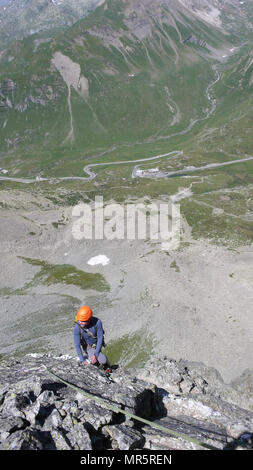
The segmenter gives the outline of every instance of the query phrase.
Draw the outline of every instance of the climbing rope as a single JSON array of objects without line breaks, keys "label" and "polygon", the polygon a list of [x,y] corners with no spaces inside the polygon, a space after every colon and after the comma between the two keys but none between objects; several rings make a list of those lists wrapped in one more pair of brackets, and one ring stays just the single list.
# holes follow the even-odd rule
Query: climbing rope
[{"label": "climbing rope", "polygon": [[165,427],[135,415],[127,411],[121,409],[116,406],[109,404],[103,399],[93,395],[85,391],[81,388],[77,386],[70,383],[57,375],[46,367],[48,373],[59,380],[66,385],[75,390],[76,390],[85,397],[94,401],[100,404],[107,409],[114,412],[123,414],[133,419],[141,422],[154,428],[158,429],[166,434],[173,435],[186,441],[191,442],[198,445],[210,450],[221,450],[209,444],[203,442],[197,439],[178,432]]}]

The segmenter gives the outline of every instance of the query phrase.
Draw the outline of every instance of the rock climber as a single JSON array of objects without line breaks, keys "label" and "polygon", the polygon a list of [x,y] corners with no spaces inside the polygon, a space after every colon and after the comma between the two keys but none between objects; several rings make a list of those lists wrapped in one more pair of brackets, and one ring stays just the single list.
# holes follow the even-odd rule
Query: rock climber
[{"label": "rock climber", "polygon": [[[89,306],[85,305],[80,307],[75,318],[74,337],[74,344],[79,358],[82,364],[85,365],[91,364],[100,366],[106,370],[110,368],[110,364],[106,356],[100,351],[104,345],[104,335],[103,326],[101,320],[93,316],[93,312]],[[85,357],[83,353],[86,353]]]}]

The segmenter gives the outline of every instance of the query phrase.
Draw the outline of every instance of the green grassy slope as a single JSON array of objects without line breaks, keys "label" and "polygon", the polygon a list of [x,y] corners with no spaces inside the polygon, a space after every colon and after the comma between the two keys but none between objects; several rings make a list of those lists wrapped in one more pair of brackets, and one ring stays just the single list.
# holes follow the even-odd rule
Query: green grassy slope
[{"label": "green grassy slope", "polygon": [[[250,214],[252,209],[253,160],[190,174],[189,181],[180,175],[169,179],[131,179],[133,165],[106,166],[106,163],[145,158],[165,154],[174,150],[183,150],[182,156],[143,163],[142,168],[158,167],[165,171],[178,170],[190,165],[195,167],[253,156],[252,109],[253,102],[252,5],[247,3],[241,10],[235,10],[236,3],[232,2],[230,10],[223,12],[225,30],[205,22],[174,0],[170,2],[146,1],[144,5],[133,0],[108,0],[105,4],[52,40],[34,47],[38,35],[14,43],[1,55],[0,90],[0,167],[9,169],[9,176],[83,176],[84,165],[105,162],[105,166],[96,167],[97,178],[92,181],[61,181],[55,186],[43,182],[39,190],[59,204],[74,204],[80,200],[94,199],[95,194],[102,194],[106,200],[112,198],[123,202],[128,196],[157,198],[170,196],[183,187],[191,188],[192,196],[181,200],[181,210],[192,229],[192,236],[198,238],[202,236],[229,245],[252,242],[253,232]],[[52,60],[56,53],[61,53],[68,61],[68,69],[71,73],[64,81],[62,69],[53,65]],[[73,78],[77,70],[88,87],[88,92],[83,94]],[[0,181],[2,189],[20,187],[18,182]],[[37,192],[36,183],[25,190]],[[72,85],[67,87],[67,79],[72,81]]]},{"label": "green grassy slope", "polygon": [[[0,91],[2,96],[0,117],[2,162],[20,175],[32,175],[41,170],[48,174],[69,175],[69,159],[74,164],[71,174],[80,174],[87,157],[100,153],[114,146],[150,142],[150,153],[154,140],[185,130],[191,119],[204,118],[209,104],[206,95],[206,88],[214,77],[213,64],[208,48],[219,50],[230,45],[230,38],[214,27],[208,26],[185,10],[164,8],[157,9],[154,2],[153,10],[135,11],[135,3],[131,2],[132,12],[126,11],[128,4],[118,1],[109,1],[54,40],[34,48],[35,36],[13,44],[1,57]],[[70,100],[73,124],[73,139],[67,139],[70,128],[70,112],[68,104],[68,88],[58,70],[53,67],[51,60],[56,52],[60,52],[80,66],[81,73],[89,82],[89,97],[84,99],[71,85]],[[206,41],[206,46],[184,40],[194,33],[199,40]],[[119,149],[116,159],[121,158]]]}]

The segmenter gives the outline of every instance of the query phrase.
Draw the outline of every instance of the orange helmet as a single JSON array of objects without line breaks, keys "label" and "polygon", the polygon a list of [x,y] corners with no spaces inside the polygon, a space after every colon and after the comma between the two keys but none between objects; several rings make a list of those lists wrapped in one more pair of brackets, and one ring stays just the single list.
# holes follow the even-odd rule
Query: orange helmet
[{"label": "orange helmet", "polygon": [[93,313],[90,307],[86,305],[81,307],[80,307],[77,313],[76,317],[76,321],[82,321],[86,322],[87,321],[92,317]]}]

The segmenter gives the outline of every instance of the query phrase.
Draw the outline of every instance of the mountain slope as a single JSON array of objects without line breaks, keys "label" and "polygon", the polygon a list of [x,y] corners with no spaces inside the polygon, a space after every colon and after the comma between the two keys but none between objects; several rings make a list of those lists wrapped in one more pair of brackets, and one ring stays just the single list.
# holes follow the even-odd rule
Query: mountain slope
[{"label": "mountain slope", "polygon": [[[70,26],[80,18],[88,14],[92,10],[105,1],[103,0],[17,0],[4,0],[0,5],[0,49],[3,49],[6,45],[14,40],[22,39],[32,34]],[[52,30],[49,35],[53,35]]]},{"label": "mountain slope", "polygon": [[[66,32],[47,42],[41,41],[39,36],[35,35],[14,44],[1,53],[0,91],[1,95],[1,143],[2,157],[7,155],[8,167],[18,174],[37,174],[39,169],[51,174],[79,174],[86,157],[102,152],[111,147],[124,144],[131,145],[152,142],[185,130],[191,122],[204,119],[210,106],[206,91],[215,76],[213,65],[223,55],[228,53],[236,39],[224,30],[202,20],[178,1],[148,1],[140,4],[134,0],[108,0],[87,17],[79,21]],[[69,149],[74,157],[68,162]]]}]

